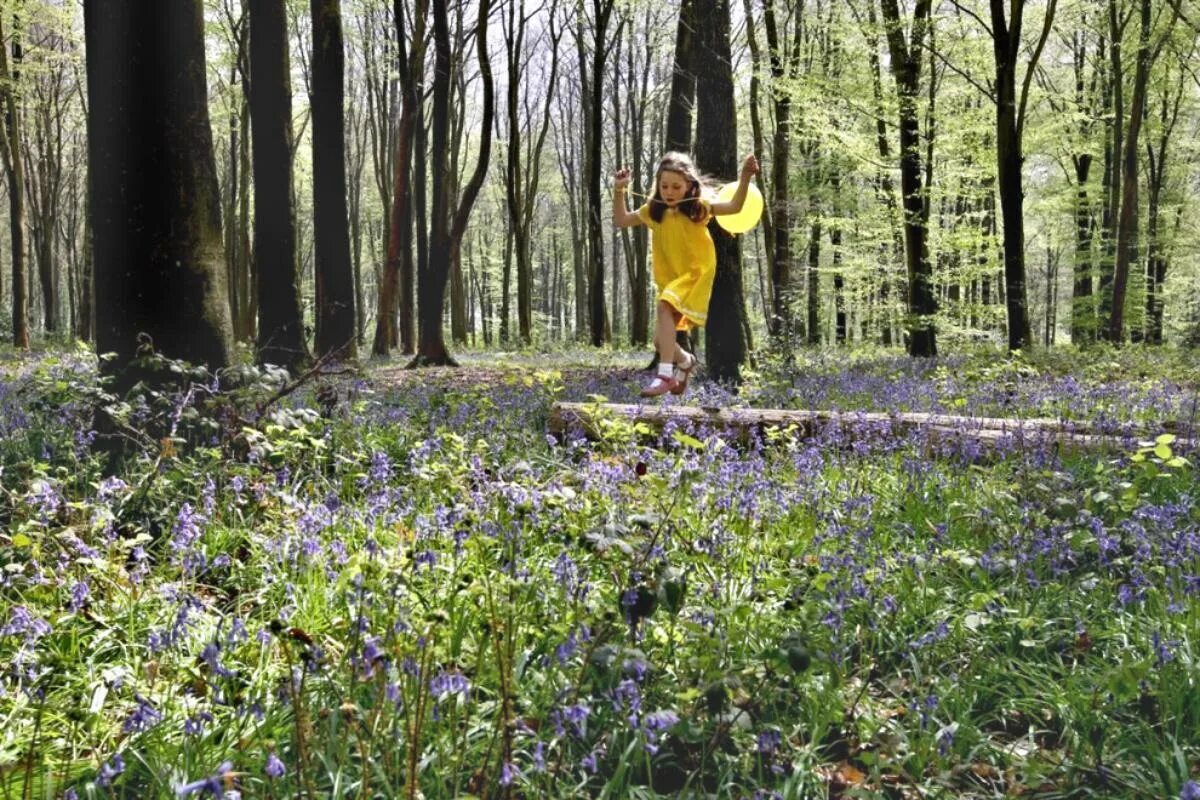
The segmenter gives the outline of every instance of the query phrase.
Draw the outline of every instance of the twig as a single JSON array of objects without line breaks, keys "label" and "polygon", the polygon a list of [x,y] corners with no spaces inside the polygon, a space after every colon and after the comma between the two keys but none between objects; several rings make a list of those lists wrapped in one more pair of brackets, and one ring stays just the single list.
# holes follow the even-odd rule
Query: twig
[{"label": "twig", "polygon": [[[319,374],[325,365],[334,361],[347,349],[349,342],[319,358],[309,370],[289,384],[285,385],[269,398],[258,405],[257,410],[260,417],[273,404],[291,394],[315,376]],[[336,374],[344,374],[344,370]]]}]

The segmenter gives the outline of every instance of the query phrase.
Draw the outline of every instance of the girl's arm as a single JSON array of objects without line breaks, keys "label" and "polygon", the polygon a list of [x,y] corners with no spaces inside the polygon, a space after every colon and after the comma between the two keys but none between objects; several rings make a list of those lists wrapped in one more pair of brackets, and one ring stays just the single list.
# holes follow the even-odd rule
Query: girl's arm
[{"label": "girl's arm", "polygon": [[615,226],[622,228],[632,227],[643,224],[641,219],[636,212],[631,212],[627,209],[625,196],[627,188],[630,182],[630,172],[628,168],[622,168],[615,173],[614,178],[613,211],[613,222]]},{"label": "girl's arm", "polygon": [[724,202],[712,202],[711,209],[713,215],[721,215],[736,214],[742,210],[748,190],[749,181],[758,170],[758,164],[755,155],[751,154],[746,156],[743,162],[739,178],[739,184],[732,198]]}]

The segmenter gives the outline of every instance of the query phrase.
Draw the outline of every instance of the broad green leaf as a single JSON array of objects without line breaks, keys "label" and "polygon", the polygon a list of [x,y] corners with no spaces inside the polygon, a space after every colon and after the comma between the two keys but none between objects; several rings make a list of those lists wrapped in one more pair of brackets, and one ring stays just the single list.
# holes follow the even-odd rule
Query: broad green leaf
[{"label": "broad green leaf", "polygon": [[679,443],[696,450],[702,450],[706,447],[703,442],[689,435],[676,430],[672,437]]}]

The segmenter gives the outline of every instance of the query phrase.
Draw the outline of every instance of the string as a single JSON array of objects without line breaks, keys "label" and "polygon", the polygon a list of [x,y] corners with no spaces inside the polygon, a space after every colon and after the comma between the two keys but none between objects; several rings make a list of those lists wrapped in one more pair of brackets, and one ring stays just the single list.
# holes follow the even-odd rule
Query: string
[{"label": "string", "polygon": [[[642,198],[651,202],[662,204],[666,204],[664,200],[656,199],[653,195],[632,191],[627,185],[624,190],[630,197]],[[695,201],[703,199],[703,197],[687,197],[677,201],[676,206],[685,202]]]}]

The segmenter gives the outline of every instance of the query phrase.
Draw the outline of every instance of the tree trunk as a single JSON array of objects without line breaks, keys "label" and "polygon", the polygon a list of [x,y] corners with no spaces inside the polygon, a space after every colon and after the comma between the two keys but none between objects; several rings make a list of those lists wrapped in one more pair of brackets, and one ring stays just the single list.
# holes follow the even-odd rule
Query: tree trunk
[{"label": "tree trunk", "polygon": [[666,128],[666,147],[668,151],[690,152],[693,132],[693,120],[692,111],[696,98],[696,80],[693,49],[693,41],[696,25],[695,9],[697,0],[682,0],[677,23],[671,86],[668,104]]},{"label": "tree trunk", "polygon": [[1120,161],[1123,152],[1124,96],[1124,75],[1122,55],[1122,41],[1128,17],[1121,21],[1117,0],[1108,0],[1108,15],[1110,49],[1104,113],[1106,121],[1105,169],[1104,173],[1105,205],[1102,217],[1102,256],[1100,261],[1098,286],[1099,298],[1098,332],[1106,340],[1110,338],[1113,303],[1113,287],[1119,235],[1118,230],[1122,191],[1122,169]]},{"label": "tree trunk", "polygon": [[777,24],[773,0],[765,0],[763,7],[763,17],[770,56],[775,127],[773,139],[771,184],[772,236],[769,245],[770,250],[772,307],[768,327],[777,344],[785,353],[790,352],[795,336],[792,235],[792,205],[789,186],[791,167],[791,82],[799,71],[801,51],[800,19],[795,20],[795,30],[790,43],[781,33]]},{"label": "tree trunk", "polygon": [[[742,0],[744,18],[746,22],[746,36],[751,56],[751,76],[749,92],[749,110],[754,154],[761,165],[767,162],[760,105],[762,66],[765,60],[758,43],[752,0]],[[774,249],[769,245],[775,241],[775,217],[773,208],[765,207],[759,227],[763,238],[768,244],[764,249],[766,261],[766,273],[773,276],[775,272],[774,261]],[[774,336],[773,310],[775,302],[773,290],[768,290],[762,262],[758,260],[757,267],[759,292],[763,315],[766,319],[769,333]],[[773,194],[773,187],[765,182],[761,173],[756,176],[757,185],[764,196]],[[756,230],[754,251],[758,251],[760,231]]]},{"label": "tree trunk", "polygon": [[[905,253],[904,230],[901,222],[902,216],[896,197],[894,180],[889,170],[880,169],[875,183],[877,192],[887,209],[892,231],[892,247],[881,246],[879,258],[879,280],[878,303],[881,310],[880,341],[885,346],[891,346],[893,339],[894,311],[892,297],[892,261],[903,261]],[[881,67],[877,40],[873,32],[876,27],[875,2],[868,3],[868,19],[870,44],[869,59],[871,68],[874,105],[876,112],[876,144],[882,164],[888,164],[892,159],[883,102]]]},{"label": "tree trunk", "polygon": [[1093,157],[1088,154],[1078,154],[1074,159],[1076,180],[1075,217],[1075,256],[1072,297],[1071,341],[1079,346],[1096,340],[1096,310],[1093,289],[1092,243],[1094,223],[1087,190],[1088,175]]},{"label": "tree trunk", "polygon": [[[697,116],[705,122],[697,128],[696,159],[698,168],[705,173],[718,176],[729,176],[737,173],[736,111],[734,101],[730,43],[730,12],[728,0],[694,0],[697,20],[705,20],[705,24],[698,27],[698,50],[707,56],[696,61]],[[746,357],[746,343],[743,322],[745,315],[739,243],[711,220],[708,227],[716,248],[717,266],[709,312],[706,340],[707,365],[712,378],[737,388],[742,380],[740,368]]]},{"label": "tree trunk", "polygon": [[592,0],[593,12],[593,46],[591,51],[587,121],[589,134],[586,159],[587,231],[590,254],[589,272],[590,340],[593,346],[602,346],[610,340],[611,334],[606,307],[605,289],[604,246],[605,231],[602,223],[604,206],[601,189],[601,163],[604,132],[604,74],[608,48],[606,37],[609,23],[615,4],[614,0]]},{"label": "tree trunk", "polygon": [[927,201],[924,196],[920,129],[917,104],[922,56],[922,45],[929,22],[931,0],[917,0],[913,16],[912,43],[906,43],[896,0],[880,0],[887,34],[893,74],[899,98],[900,156],[901,186],[905,216],[905,255],[909,288],[908,353],[913,356],[932,357],[937,355],[934,318],[938,308],[933,290],[925,222],[928,218]]},{"label": "tree trunk", "polygon": [[991,12],[996,83],[996,133],[997,170],[1001,208],[1004,224],[1004,260],[1008,338],[1008,350],[1015,351],[1029,347],[1032,343],[1026,282],[1023,200],[1023,164],[1022,141],[1025,105],[1028,93],[1029,77],[1035,69],[1055,14],[1056,0],[1050,0],[1046,10],[1042,36],[1027,66],[1027,80],[1019,95],[1017,91],[1017,64],[1020,55],[1024,0],[1010,0],[1011,14],[1006,22],[1003,0],[991,0]]},{"label": "tree trunk", "polygon": [[394,0],[394,18],[397,40],[397,68],[401,77],[402,109],[396,137],[392,176],[393,184],[389,214],[387,253],[383,280],[380,284],[376,328],[372,349],[374,355],[385,355],[402,340],[406,343],[404,352],[413,352],[413,254],[412,167],[416,129],[421,119],[422,92],[420,87],[424,66],[426,7],[424,0],[418,0],[412,16],[414,29],[412,37],[413,47],[411,54],[406,51],[404,23],[404,0]]},{"label": "tree trunk", "polygon": [[303,314],[296,249],[295,215],[291,153],[293,144],[289,47],[286,10],[282,3],[255,0],[250,16],[250,67],[253,84],[250,106],[252,121],[255,210],[254,216],[255,266],[258,303],[257,361],[278,364],[296,372],[309,360],[303,327]]},{"label": "tree trunk", "polygon": [[[3,122],[0,126],[0,150],[9,184],[10,230],[12,261],[12,311],[13,345],[21,350],[30,347],[28,324],[28,293],[26,281],[25,211],[25,182],[21,141],[21,125],[13,88],[15,77],[9,67],[2,21],[0,19],[0,96],[4,100]],[[19,46],[14,42],[14,58],[20,58]]]},{"label": "tree trunk", "polygon": [[1161,100],[1159,125],[1158,146],[1147,145],[1148,165],[1148,254],[1146,270],[1146,343],[1160,345],[1163,341],[1164,288],[1168,264],[1168,260],[1160,231],[1161,199],[1165,181],[1168,145],[1178,120],[1185,87],[1186,70],[1180,69],[1175,99],[1171,100],[1169,91],[1164,90]]},{"label": "tree trunk", "polygon": [[823,234],[820,204],[814,201],[810,210],[811,222],[807,267],[805,278],[806,298],[805,342],[810,345],[819,345],[821,340],[821,328],[819,316],[820,307],[819,300],[820,279],[819,274],[821,247],[821,238]]},{"label": "tree trunk", "polygon": [[460,247],[468,219],[485,175],[490,155],[494,91],[487,50],[487,21],[490,10],[489,0],[480,0],[475,34],[480,73],[483,86],[483,106],[478,159],[473,173],[452,216],[448,175],[450,110],[449,103],[453,77],[446,0],[434,0],[432,7],[435,55],[431,152],[430,162],[433,191],[430,224],[429,264],[418,273],[418,332],[417,353],[409,367],[448,365],[456,365],[445,344],[443,324],[443,306],[454,252]]},{"label": "tree trunk", "polygon": [[1124,307],[1131,264],[1138,258],[1138,145],[1146,104],[1146,95],[1150,69],[1167,38],[1178,14],[1177,9],[1158,45],[1152,49],[1150,40],[1151,28],[1151,13],[1150,0],[1140,0],[1140,30],[1139,45],[1131,103],[1130,118],[1125,144],[1122,170],[1123,194],[1120,212],[1116,260],[1114,272],[1112,309],[1108,329],[1109,341],[1120,343],[1124,336]]},{"label": "tree trunk", "polygon": [[311,9],[313,29],[312,82],[313,191],[316,293],[316,352],[321,358],[337,352],[339,359],[352,359],[356,356],[354,293],[347,211],[344,124],[344,55],[340,0],[312,0]]},{"label": "tree trunk", "polygon": [[91,166],[91,207],[95,265],[97,352],[118,354],[103,370],[117,375],[116,390],[121,394],[131,386],[131,373],[124,368],[137,351],[141,335],[164,355],[220,368],[231,362],[232,330],[225,280],[218,185],[208,110],[204,40],[204,4],[199,0],[163,3],[159,0],[131,0],[119,4],[89,0],[84,5],[87,49],[89,162]]}]

